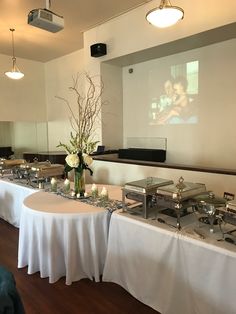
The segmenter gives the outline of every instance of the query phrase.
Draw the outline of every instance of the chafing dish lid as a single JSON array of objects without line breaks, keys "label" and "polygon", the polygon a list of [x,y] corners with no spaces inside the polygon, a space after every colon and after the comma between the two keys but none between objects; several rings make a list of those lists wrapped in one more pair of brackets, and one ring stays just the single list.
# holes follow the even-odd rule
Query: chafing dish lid
[{"label": "chafing dish lid", "polygon": [[236,201],[228,201],[226,204],[226,208],[236,212]]},{"label": "chafing dish lid", "polygon": [[42,171],[49,170],[49,171],[53,169],[53,170],[56,169],[63,169],[64,171],[64,166],[60,164],[42,164],[44,165],[40,165],[36,167],[31,167],[31,170],[38,171]]},{"label": "chafing dish lid", "polygon": [[147,191],[155,189],[154,190],[158,187],[168,185],[174,183],[172,182],[174,181],[165,179],[154,177],[148,177],[148,178],[140,180],[130,182],[125,184],[124,188],[128,190],[144,193],[149,192]]},{"label": "chafing dish lid", "polygon": [[222,197],[215,196],[215,194],[211,191],[207,191],[207,192],[194,196],[193,199],[200,203],[209,204],[209,205],[222,206],[226,204],[226,199]]},{"label": "chafing dish lid", "polygon": [[34,171],[35,171],[43,167],[44,166],[49,166],[51,165],[50,161],[44,161],[46,162],[41,162],[25,163],[20,165],[20,168],[26,169],[30,169]]},{"label": "chafing dish lid", "polygon": [[45,165],[44,164],[41,168],[37,168],[36,171],[34,171],[35,176],[38,177],[43,177],[58,176],[63,174],[64,172],[64,165],[58,164],[50,164],[49,166]]},{"label": "chafing dish lid", "polygon": [[7,167],[13,167],[19,165],[24,164],[27,162],[23,159],[11,159],[9,160],[5,159],[1,159],[0,164]]},{"label": "chafing dish lid", "polygon": [[199,183],[184,182],[184,180],[181,176],[177,184],[173,184],[157,188],[157,194],[158,194],[169,197],[173,199],[176,199],[181,200],[190,198],[201,193],[205,192],[206,190],[205,184]]}]

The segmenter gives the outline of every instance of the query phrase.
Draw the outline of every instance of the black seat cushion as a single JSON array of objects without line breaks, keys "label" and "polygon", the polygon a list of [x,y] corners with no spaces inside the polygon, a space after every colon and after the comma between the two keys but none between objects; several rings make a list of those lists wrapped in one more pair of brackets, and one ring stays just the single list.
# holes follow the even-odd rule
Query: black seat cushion
[{"label": "black seat cushion", "polygon": [[0,267],[0,314],[23,314],[25,313],[23,305],[19,294],[16,288],[16,285],[14,277],[12,273],[8,271],[5,267],[1,266]]}]

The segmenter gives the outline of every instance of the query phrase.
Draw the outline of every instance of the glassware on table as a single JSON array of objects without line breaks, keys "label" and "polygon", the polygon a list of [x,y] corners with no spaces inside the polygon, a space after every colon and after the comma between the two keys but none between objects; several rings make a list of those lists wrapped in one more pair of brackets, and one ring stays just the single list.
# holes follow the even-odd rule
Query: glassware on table
[{"label": "glassware on table", "polygon": [[65,179],[63,188],[63,192],[66,194],[70,193],[70,180],[69,179]]},{"label": "glassware on table", "polygon": [[51,182],[51,191],[53,192],[57,192],[57,182],[56,178],[52,177],[54,178],[52,178],[50,184]]}]

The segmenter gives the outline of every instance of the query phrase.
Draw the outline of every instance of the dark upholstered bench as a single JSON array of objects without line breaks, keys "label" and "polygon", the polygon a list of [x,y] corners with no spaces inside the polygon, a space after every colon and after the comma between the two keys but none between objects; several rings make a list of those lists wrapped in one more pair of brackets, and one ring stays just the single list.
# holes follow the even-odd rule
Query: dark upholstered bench
[{"label": "dark upholstered bench", "polygon": [[23,314],[25,313],[23,305],[19,294],[16,288],[16,285],[14,277],[12,273],[8,271],[5,267],[1,266],[0,267],[0,314]]}]

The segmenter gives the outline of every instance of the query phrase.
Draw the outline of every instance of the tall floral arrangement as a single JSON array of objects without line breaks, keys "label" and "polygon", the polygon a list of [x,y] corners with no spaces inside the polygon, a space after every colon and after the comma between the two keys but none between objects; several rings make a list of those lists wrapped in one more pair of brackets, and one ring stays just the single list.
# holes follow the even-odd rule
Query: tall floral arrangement
[{"label": "tall floral arrangement", "polygon": [[[94,140],[97,119],[98,121],[101,108],[103,103],[101,98],[104,86],[101,80],[99,84],[97,84],[98,77],[92,77],[87,73],[82,74],[77,74],[76,78],[73,78],[73,85],[68,89],[74,94],[76,101],[76,109],[73,108],[67,99],[57,96],[60,99],[66,103],[70,113],[70,122],[72,130],[70,133],[70,139],[68,144],[60,143],[56,146],[65,149],[67,155],[65,161],[65,172],[67,173],[72,170],[74,170],[74,177],[75,193],[79,193],[83,195],[84,191],[83,181],[84,170],[88,169],[92,176],[93,173],[90,167],[93,161],[93,160],[90,154],[95,151],[98,141]],[[86,87],[80,91],[80,85],[82,79]]]}]

